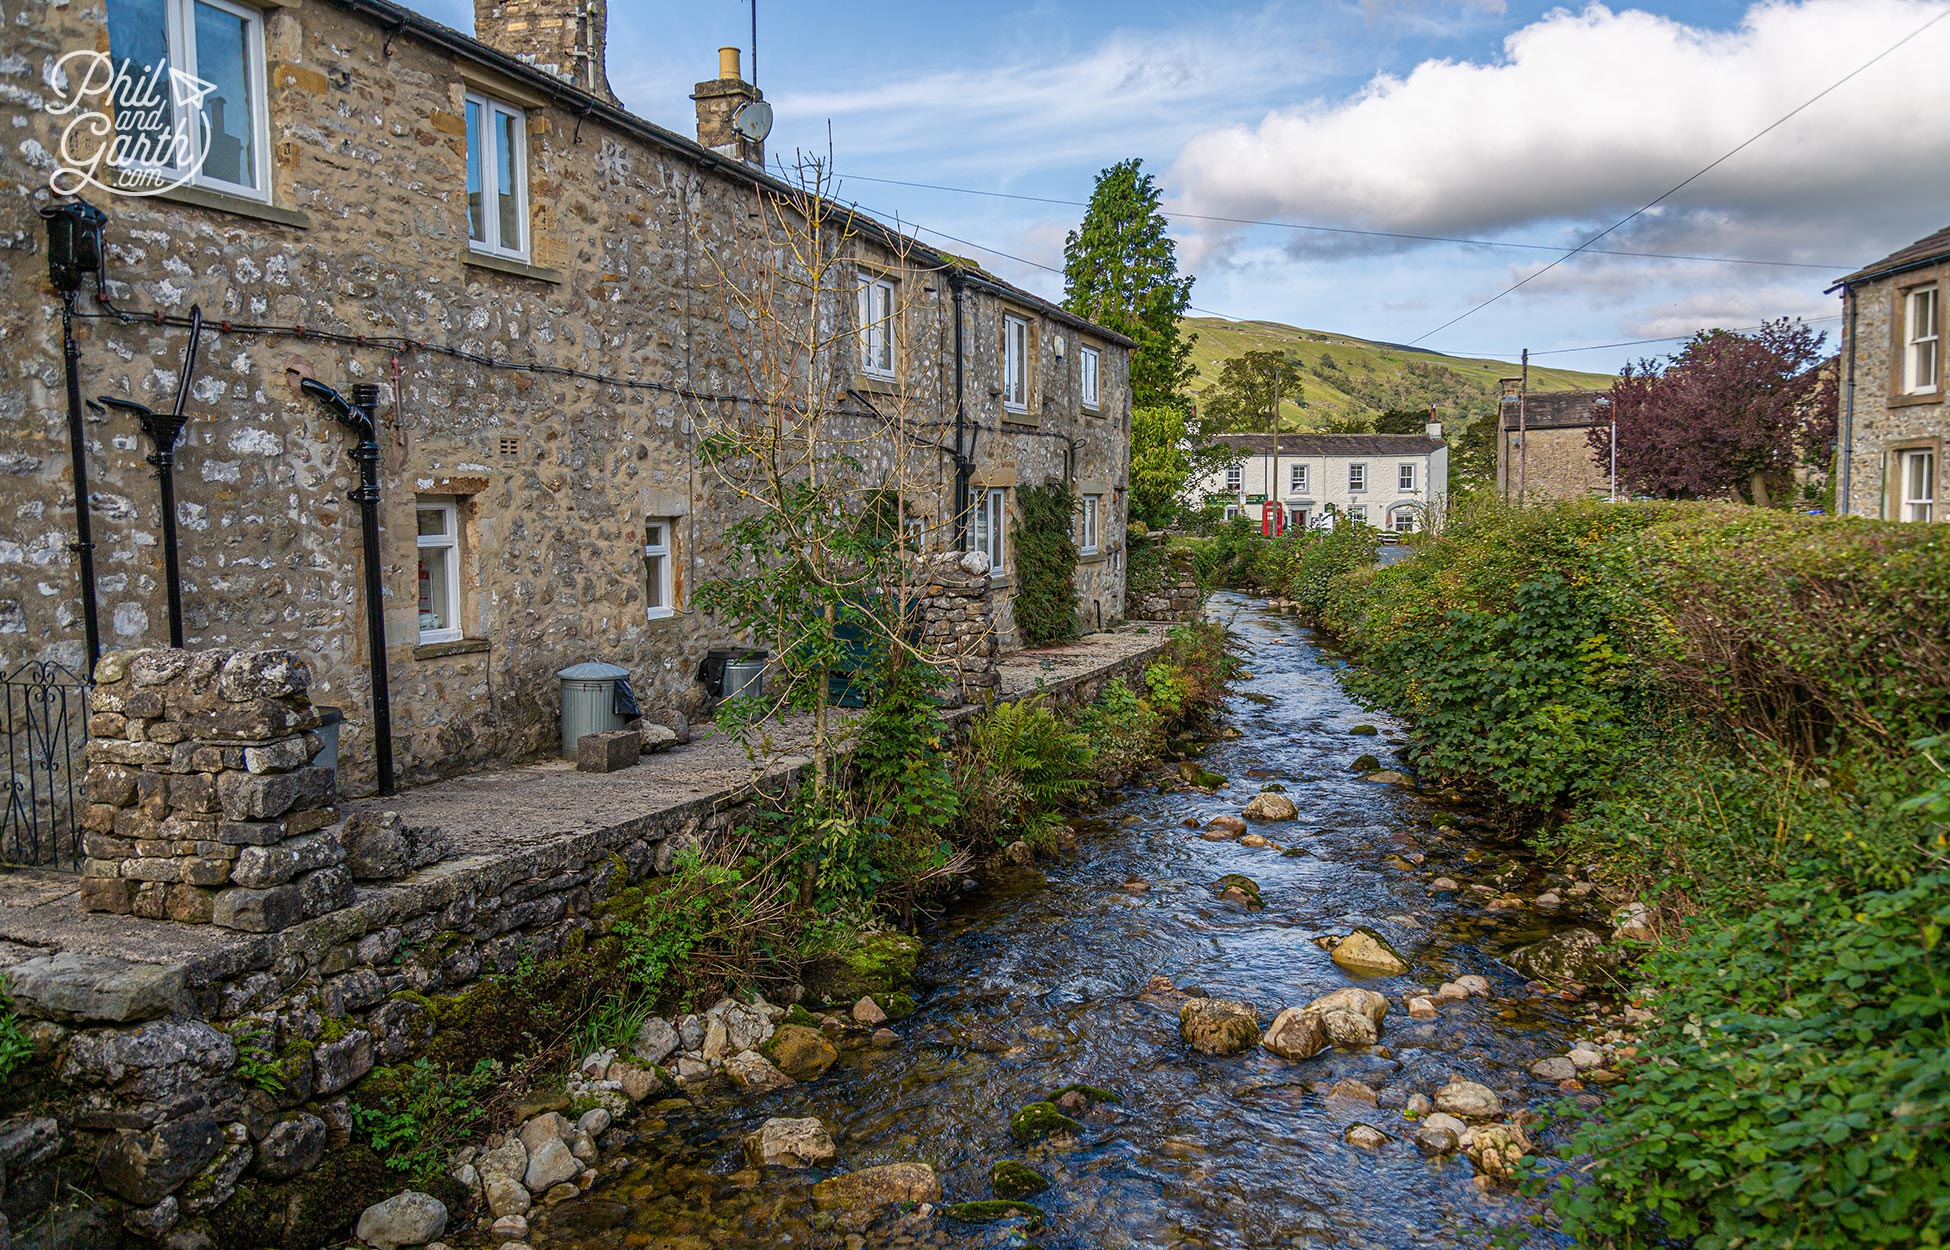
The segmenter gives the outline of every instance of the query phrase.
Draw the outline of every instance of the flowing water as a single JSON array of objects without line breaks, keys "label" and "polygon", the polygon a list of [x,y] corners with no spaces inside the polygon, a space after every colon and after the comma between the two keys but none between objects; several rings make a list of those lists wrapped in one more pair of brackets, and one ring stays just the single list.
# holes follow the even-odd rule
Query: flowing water
[{"label": "flowing water", "polygon": [[[1337,684],[1334,664],[1298,625],[1242,598],[1221,595],[1211,610],[1231,619],[1251,671],[1227,717],[1244,736],[1215,742],[1201,763],[1231,780],[1216,796],[1135,790],[1079,826],[1080,848],[1061,862],[972,891],[928,935],[919,1012],[899,1024],[900,1045],[851,1049],[823,1079],[760,1097],[711,1096],[667,1102],[604,1143],[633,1159],[586,1196],[539,1216],[533,1239],[541,1250],[570,1248],[914,1245],[1075,1247],[1480,1246],[1519,1209],[1508,1193],[1480,1191],[1463,1156],[1431,1161],[1415,1148],[1402,1113],[1325,1096],[1334,1080],[1352,1076],[1383,1092],[1383,1107],[1461,1076],[1495,1088],[1510,1108],[1556,1097],[1523,1070],[1534,1057],[1564,1053],[1580,1024],[1570,1005],[1534,995],[1496,957],[1537,932],[1487,916],[1477,901],[1429,895],[1431,876],[1479,879],[1499,868],[1530,874],[1520,849],[1480,832],[1437,834],[1453,811],[1401,787],[1360,780],[1349,767],[1364,752],[1387,757],[1398,729],[1354,703]],[[748,1171],[740,1140],[770,1116],[819,1116],[838,1142],[842,1169],[919,1159],[938,1170],[948,1203],[990,1198],[989,1169],[998,1158],[1023,1159],[1056,1183],[1036,1200],[1049,1217],[1041,1230],[940,1220],[851,1238],[811,1208],[810,1183],[828,1174]],[[1380,1049],[1288,1063],[1263,1050],[1213,1059],[1193,1054],[1177,1036],[1178,999],[1144,993],[1153,974],[1257,1005],[1261,1019],[1353,982],[1312,939],[1362,925],[1385,935],[1414,965],[1409,976],[1363,983],[1391,998]],[[1077,1138],[1017,1148],[1006,1125],[1012,1111],[1074,1081],[1114,1091],[1122,1103],[1090,1111]],[[1291,851],[1201,840],[1185,821],[1235,813],[1270,780],[1282,783],[1301,811],[1295,824],[1258,827]],[[1415,1022],[1401,1009],[1400,991],[1472,973],[1488,976],[1495,992]],[[1252,913],[1220,899],[1213,883],[1224,873],[1243,873],[1259,884],[1266,908]],[[1342,1140],[1354,1121],[1377,1125],[1393,1139],[1371,1152]],[[1380,737],[1350,734],[1361,723],[1379,726]]]}]

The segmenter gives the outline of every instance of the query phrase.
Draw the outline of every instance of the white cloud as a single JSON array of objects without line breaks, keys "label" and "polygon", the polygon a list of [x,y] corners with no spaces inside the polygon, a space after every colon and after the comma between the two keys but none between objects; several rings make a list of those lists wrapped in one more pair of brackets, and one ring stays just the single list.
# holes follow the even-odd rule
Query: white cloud
[{"label": "white cloud", "polygon": [[[1528,238],[1576,237],[1629,212],[1766,126],[1946,7],[1940,0],[1804,0],[1754,4],[1736,29],[1714,30],[1639,11],[1557,10],[1509,35],[1495,61],[1428,60],[1404,76],[1380,75],[1349,99],[1308,101],[1273,111],[1255,125],[1211,129],[1184,144],[1168,182],[1180,210],[1238,217],[1273,217],[1419,233],[1472,236],[1521,229]],[[1722,165],[1613,239],[1618,246],[1697,249],[1847,264],[1936,228],[1950,194],[1950,76],[1941,72],[1950,23],[1939,25]],[[1194,257],[1221,250],[1228,228],[1195,228]],[[1335,250],[1364,246],[1338,238]]]}]

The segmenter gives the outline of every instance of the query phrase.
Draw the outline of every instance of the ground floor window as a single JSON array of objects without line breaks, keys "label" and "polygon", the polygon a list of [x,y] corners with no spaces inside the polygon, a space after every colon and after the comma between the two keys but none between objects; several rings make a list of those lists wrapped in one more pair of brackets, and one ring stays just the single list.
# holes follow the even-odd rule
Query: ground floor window
[{"label": "ground floor window", "polygon": [[1412,507],[1402,507],[1395,510],[1391,518],[1393,531],[1404,534],[1415,532],[1418,524],[1416,510]]},{"label": "ground floor window", "polygon": [[645,524],[644,562],[647,614],[652,619],[670,617],[675,611],[675,586],[672,539],[675,521],[671,518],[647,518]]},{"label": "ground floor window", "polygon": [[1099,549],[1099,518],[1101,497],[1093,494],[1083,496],[1081,503],[1081,527],[1079,548],[1080,554],[1096,554]]},{"label": "ground floor window", "polygon": [[1348,506],[1348,517],[1353,522],[1366,524],[1368,520],[1368,509],[1366,505],[1357,504]]},{"label": "ground floor window", "polygon": [[1293,528],[1302,529],[1309,528],[1311,516],[1309,508],[1291,508],[1290,513],[1290,523]]},{"label": "ground floor window", "polygon": [[1912,522],[1928,522],[1934,519],[1936,460],[1935,453],[1930,450],[1912,450],[1898,453],[1900,500],[1898,520]]},{"label": "ground floor window", "polygon": [[1006,569],[1005,525],[1006,521],[1006,489],[992,488],[981,493],[977,500],[973,531],[973,548],[988,555],[991,576],[1002,576]]},{"label": "ground floor window", "polygon": [[460,618],[460,561],[457,505],[453,499],[423,498],[416,504],[418,560],[418,639],[422,644],[455,641],[462,637]]}]

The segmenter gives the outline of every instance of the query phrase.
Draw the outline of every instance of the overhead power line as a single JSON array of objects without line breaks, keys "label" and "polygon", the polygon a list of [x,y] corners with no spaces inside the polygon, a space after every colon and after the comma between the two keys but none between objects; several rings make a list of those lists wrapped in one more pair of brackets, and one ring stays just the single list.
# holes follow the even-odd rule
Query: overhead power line
[{"label": "overhead power line", "polygon": [[1633,221],[1770,133],[1950,16],[1950,9],[1946,9],[1768,125],[1644,205],[1538,270],[1432,330],[1410,340],[1410,345],[1417,344],[1481,311],[1580,253],[1591,250],[1593,245]]},{"label": "overhead power line", "polygon": [[[1159,209],[1160,213],[1168,218],[1385,239],[1562,253],[1567,254],[1577,250],[1563,245],[1467,238],[1263,219],[1255,219]],[[843,173],[839,178],[893,186],[1070,207],[1088,207],[1088,201],[1023,194]],[[1651,259],[1809,269],[1832,273],[1848,266],[1768,259],[1664,253],[1616,249],[1590,249],[1595,254]]]}]

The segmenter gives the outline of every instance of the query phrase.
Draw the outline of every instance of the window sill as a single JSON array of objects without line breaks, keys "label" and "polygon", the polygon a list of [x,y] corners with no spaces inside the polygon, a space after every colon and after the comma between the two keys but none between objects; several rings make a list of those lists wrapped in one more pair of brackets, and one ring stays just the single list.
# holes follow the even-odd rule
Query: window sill
[{"label": "window sill", "polygon": [[1040,425],[1038,412],[1028,410],[1017,410],[1004,407],[1002,414],[1002,421],[1007,424],[1030,425]]},{"label": "window sill", "polygon": [[901,395],[903,389],[898,378],[866,374],[862,374],[857,378],[856,389],[865,393],[895,396]]},{"label": "window sill", "polygon": [[492,646],[488,639],[462,638],[457,640],[420,643],[413,648],[412,657],[416,661],[437,659],[455,656],[489,652]]},{"label": "window sill", "polygon": [[299,229],[310,229],[311,221],[308,215],[300,211],[280,208],[268,203],[194,186],[183,186],[155,195],[157,199],[211,210]]},{"label": "window sill", "polygon": [[523,261],[476,251],[469,247],[463,253],[462,260],[465,265],[514,276],[560,285],[565,279],[560,271],[539,267]]},{"label": "window sill", "polygon": [[666,608],[652,608],[646,610],[648,620],[655,621],[673,619],[677,614],[676,609]]},{"label": "window sill", "polygon": [[1106,415],[1100,406],[1095,406],[1083,403],[1080,407],[1083,414],[1087,416],[1100,419]]},{"label": "window sill", "polygon": [[1890,408],[1942,404],[1946,398],[1944,392],[1940,389],[1935,391],[1918,393],[1908,393],[1891,396],[1886,403]]},{"label": "window sill", "polygon": [[991,574],[989,582],[991,590],[1013,588],[1013,577],[1005,572],[1001,574]]},{"label": "window sill", "polygon": [[1095,552],[1080,553],[1078,560],[1078,566],[1098,564],[1107,561],[1110,553],[1100,550]]}]

